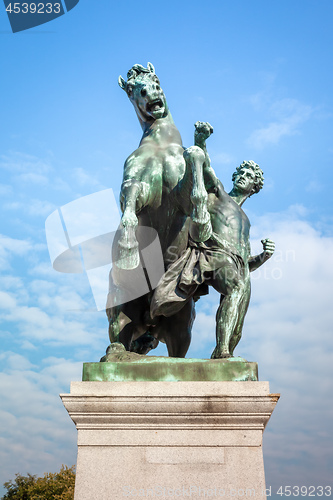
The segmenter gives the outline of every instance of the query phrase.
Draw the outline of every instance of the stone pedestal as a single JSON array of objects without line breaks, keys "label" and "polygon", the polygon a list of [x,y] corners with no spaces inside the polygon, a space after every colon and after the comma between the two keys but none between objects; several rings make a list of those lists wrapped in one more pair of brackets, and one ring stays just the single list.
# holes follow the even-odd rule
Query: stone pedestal
[{"label": "stone pedestal", "polygon": [[262,434],[279,397],[269,393],[269,382],[248,381],[244,382],[209,381],[153,382],[97,382],[72,382],[70,394],[61,395],[64,404],[78,430],[78,452],[75,500],[118,500],[126,498],[197,498],[248,497],[265,498],[265,481],[262,448]]}]

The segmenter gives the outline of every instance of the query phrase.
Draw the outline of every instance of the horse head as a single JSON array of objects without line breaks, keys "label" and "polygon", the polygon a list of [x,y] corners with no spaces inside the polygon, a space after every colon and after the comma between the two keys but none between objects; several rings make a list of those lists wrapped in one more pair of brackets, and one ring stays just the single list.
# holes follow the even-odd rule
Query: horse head
[{"label": "horse head", "polygon": [[154,121],[157,119],[166,117],[168,113],[168,109],[165,96],[163,90],[161,89],[159,80],[155,72],[154,66],[150,63],[148,63],[146,68],[139,64],[135,64],[127,73],[127,83],[120,75],[118,81],[120,86],[127,94],[135,109],[141,124]]}]

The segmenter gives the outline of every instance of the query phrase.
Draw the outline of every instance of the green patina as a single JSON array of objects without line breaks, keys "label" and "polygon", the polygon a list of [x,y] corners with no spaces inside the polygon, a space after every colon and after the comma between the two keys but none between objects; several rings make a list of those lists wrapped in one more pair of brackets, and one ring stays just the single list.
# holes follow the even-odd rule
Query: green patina
[{"label": "green patina", "polygon": [[114,382],[127,381],[163,381],[167,382],[188,381],[258,381],[258,370],[257,363],[253,362],[249,362],[241,358],[235,358],[215,360],[201,359],[185,359],[165,357],[141,356],[141,360],[104,362],[96,363],[83,363],[83,381],[110,381]]}]

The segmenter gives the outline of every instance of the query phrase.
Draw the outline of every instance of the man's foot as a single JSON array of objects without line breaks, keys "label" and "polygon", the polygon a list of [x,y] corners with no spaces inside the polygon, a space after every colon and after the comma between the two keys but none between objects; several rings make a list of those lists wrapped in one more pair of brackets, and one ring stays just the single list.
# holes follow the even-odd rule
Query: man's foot
[{"label": "man's foot", "polygon": [[215,348],[211,356],[211,359],[218,359],[229,358],[234,357],[228,351],[224,351],[220,348],[216,347]]}]

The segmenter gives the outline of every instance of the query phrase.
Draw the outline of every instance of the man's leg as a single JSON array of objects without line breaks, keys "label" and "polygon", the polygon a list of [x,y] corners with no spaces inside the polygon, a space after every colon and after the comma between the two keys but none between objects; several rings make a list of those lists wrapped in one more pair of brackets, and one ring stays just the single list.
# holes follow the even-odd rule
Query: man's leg
[{"label": "man's leg", "polygon": [[250,282],[249,276],[244,290],[243,297],[239,306],[239,310],[238,319],[237,323],[235,327],[234,333],[230,341],[229,349],[232,356],[234,351],[240,340],[242,335],[242,331],[245,317],[249,304],[250,300],[251,289]]},{"label": "man's leg", "polygon": [[216,272],[212,284],[215,289],[221,293],[221,301],[216,316],[216,347],[213,352],[211,357],[214,359],[232,357],[232,352],[230,349],[230,344],[238,325],[244,321],[244,311],[242,306],[247,286],[247,281],[243,276],[242,272],[230,258],[225,265]]}]

